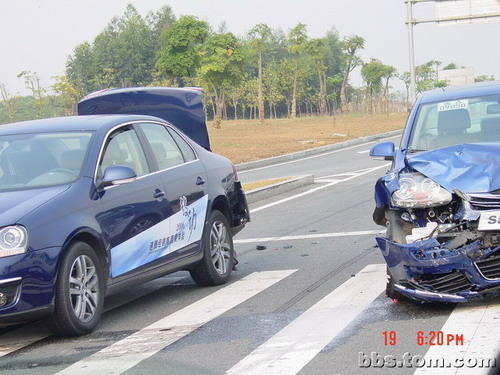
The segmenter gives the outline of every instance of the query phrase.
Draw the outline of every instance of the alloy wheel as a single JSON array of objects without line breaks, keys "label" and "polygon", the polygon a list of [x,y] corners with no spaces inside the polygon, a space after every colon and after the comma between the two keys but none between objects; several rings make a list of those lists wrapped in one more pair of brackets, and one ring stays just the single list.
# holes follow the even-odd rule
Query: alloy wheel
[{"label": "alloy wheel", "polygon": [[74,314],[81,322],[88,322],[94,317],[97,308],[99,296],[99,281],[95,266],[91,259],[85,255],[81,255],[76,258],[71,268],[69,283],[70,287],[69,290],[71,303]]},{"label": "alloy wheel", "polygon": [[231,258],[231,247],[228,234],[227,229],[224,223],[218,220],[213,223],[210,233],[210,250],[213,264],[216,271],[221,275],[226,273],[228,269]]}]

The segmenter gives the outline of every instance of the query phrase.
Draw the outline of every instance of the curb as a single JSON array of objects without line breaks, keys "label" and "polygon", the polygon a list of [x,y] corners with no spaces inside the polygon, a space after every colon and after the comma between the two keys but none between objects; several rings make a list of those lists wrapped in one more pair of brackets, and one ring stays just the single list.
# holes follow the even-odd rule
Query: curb
[{"label": "curb", "polygon": [[246,197],[248,204],[254,203],[261,200],[283,193],[294,189],[300,187],[306,186],[314,183],[314,175],[304,175],[282,182],[277,183],[264,187],[252,190],[245,192]]},{"label": "curb", "polygon": [[402,130],[397,130],[395,131],[358,138],[343,142],[319,147],[297,152],[279,156],[239,164],[236,166],[238,171],[243,171],[266,166],[283,162],[290,161],[313,155],[316,155],[324,152],[336,150],[377,140],[383,138],[398,135],[402,133]]}]

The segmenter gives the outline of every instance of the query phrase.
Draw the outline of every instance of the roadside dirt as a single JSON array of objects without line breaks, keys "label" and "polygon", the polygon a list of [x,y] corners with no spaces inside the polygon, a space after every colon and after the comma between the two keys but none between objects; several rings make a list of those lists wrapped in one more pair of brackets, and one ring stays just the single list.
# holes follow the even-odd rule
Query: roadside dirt
[{"label": "roadside dirt", "polygon": [[266,120],[264,124],[260,124],[255,120],[224,121],[220,129],[214,129],[209,122],[209,133],[213,151],[227,157],[235,164],[266,158],[336,143],[364,136],[382,133],[403,128],[406,120],[407,113],[396,113],[392,114],[380,114],[372,115],[354,114],[325,117],[314,117],[302,118],[294,120],[288,119]]}]

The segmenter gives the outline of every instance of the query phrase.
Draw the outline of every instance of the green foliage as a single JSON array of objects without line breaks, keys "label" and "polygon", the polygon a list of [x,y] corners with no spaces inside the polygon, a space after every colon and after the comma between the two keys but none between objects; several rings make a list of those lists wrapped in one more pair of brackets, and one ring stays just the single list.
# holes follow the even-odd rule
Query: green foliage
[{"label": "green foliage", "polygon": [[368,63],[364,64],[361,70],[361,74],[367,86],[367,88],[370,92],[372,94],[380,92],[382,88],[382,79],[385,73],[386,69],[384,65],[379,60],[373,59]]},{"label": "green foliage", "polygon": [[184,79],[194,76],[200,64],[201,56],[201,47],[208,36],[209,28],[207,23],[199,20],[193,16],[183,16],[169,28],[165,29],[161,37],[161,48],[157,51],[156,68],[160,74],[172,82],[177,78]]},{"label": "green foliage", "polygon": [[237,86],[242,80],[243,66],[245,55],[245,51],[238,39],[231,33],[216,34],[218,33],[209,36],[203,46],[201,53],[201,65],[198,71],[200,81],[205,83],[215,97],[216,108],[214,118],[214,123],[215,127],[219,127],[222,119],[225,103],[225,93],[227,89],[233,86]]},{"label": "green foliage", "polygon": [[344,39],[341,45],[342,53],[340,57],[340,65],[343,78],[341,85],[340,92],[341,108],[342,112],[346,112],[349,110],[348,105],[348,95],[347,90],[350,73],[358,66],[362,65],[362,61],[358,54],[359,50],[364,48],[364,38],[356,35],[344,38]]},{"label": "green foliage", "polygon": [[[77,45],[66,63],[66,71],[64,76],[54,78],[55,82],[51,87],[54,96],[41,86],[36,73],[23,72],[19,75],[32,94],[25,98],[13,97],[0,83],[0,121],[7,122],[15,120],[74,113],[77,101],[89,92],[112,87],[154,85],[173,86],[198,85],[204,89],[207,114],[218,123],[224,118],[253,116],[263,122],[264,117],[296,116],[306,114],[335,114],[338,106],[343,111],[351,111],[353,102],[359,109],[368,100],[373,111],[372,99],[389,100],[390,81],[397,76],[396,69],[375,59],[364,65],[358,53],[364,48],[365,38],[355,35],[342,38],[335,29],[326,32],[325,36],[309,39],[307,25],[299,23],[287,33],[262,23],[256,24],[241,40],[227,30],[227,24],[221,23],[215,30],[208,23],[188,15],[176,18],[169,5],[142,17],[132,5],[128,5],[122,16],[113,18],[94,40]],[[437,69],[441,63],[436,60],[417,67],[417,90],[420,91],[448,84],[437,80]],[[350,74],[360,66],[366,87],[356,88],[350,85]],[[409,87],[409,73],[406,72],[398,76]],[[486,80],[494,77],[480,76],[476,80]],[[453,68],[456,64],[448,64],[445,69]]]},{"label": "green foliage", "polygon": [[156,13],[149,13],[145,20],[130,3],[121,18],[114,17],[102,32],[97,35],[92,44],[85,42],[75,48],[73,55],[69,57],[66,66],[66,75],[79,94],[83,95],[101,89],[113,87],[136,86],[141,86],[150,84],[154,80],[155,54],[160,42],[160,34],[169,28],[175,20],[170,7],[164,7]]},{"label": "green foliage", "polygon": [[493,75],[489,76],[485,75],[480,75],[482,76],[475,77],[475,82],[493,81],[495,80],[494,76]]}]

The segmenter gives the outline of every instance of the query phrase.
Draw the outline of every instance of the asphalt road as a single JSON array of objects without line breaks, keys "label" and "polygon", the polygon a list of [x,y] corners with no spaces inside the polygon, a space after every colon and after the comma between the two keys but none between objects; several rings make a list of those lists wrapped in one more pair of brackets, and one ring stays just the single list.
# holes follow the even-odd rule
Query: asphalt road
[{"label": "asphalt road", "polygon": [[[185,273],[178,273],[141,286],[108,299],[102,321],[94,333],[80,338],[62,339],[51,337],[42,324],[37,322],[12,329],[0,329],[0,374],[6,374],[225,374],[396,374],[488,373],[488,369],[478,367],[482,358],[493,359],[499,347],[500,300],[492,300],[463,306],[395,303],[384,296],[385,266],[381,255],[375,245],[374,237],[383,229],[371,222],[373,183],[387,169],[387,162],[373,161],[367,156],[371,144],[363,144],[307,158],[239,172],[243,182],[276,177],[314,174],[315,183],[250,205],[252,221],[234,240],[240,263],[228,285],[212,288],[198,288]],[[434,336],[433,346],[428,340]]]}]

